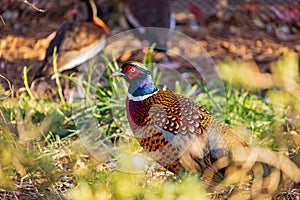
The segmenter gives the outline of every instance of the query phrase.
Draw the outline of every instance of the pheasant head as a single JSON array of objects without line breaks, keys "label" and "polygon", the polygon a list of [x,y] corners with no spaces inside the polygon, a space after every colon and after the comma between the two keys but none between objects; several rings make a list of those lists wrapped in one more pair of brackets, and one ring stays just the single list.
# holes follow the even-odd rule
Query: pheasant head
[{"label": "pheasant head", "polygon": [[141,63],[133,61],[128,61],[123,64],[119,70],[114,72],[111,76],[113,77],[118,76],[122,76],[129,83],[128,94],[129,99],[139,101],[145,99],[150,96],[156,93],[158,90],[153,81],[151,75],[150,71],[141,64]]}]

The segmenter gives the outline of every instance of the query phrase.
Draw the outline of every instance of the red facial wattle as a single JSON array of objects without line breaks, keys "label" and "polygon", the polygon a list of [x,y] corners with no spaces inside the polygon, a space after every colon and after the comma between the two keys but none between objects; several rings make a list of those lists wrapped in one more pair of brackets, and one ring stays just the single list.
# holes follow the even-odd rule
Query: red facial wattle
[{"label": "red facial wattle", "polygon": [[124,68],[122,72],[127,75],[128,79],[132,80],[140,74],[141,70],[134,66],[126,66],[128,67]]},{"label": "red facial wattle", "polygon": [[128,73],[131,69],[136,68],[135,66],[129,65],[127,66],[122,70],[122,74],[123,72],[124,74]]}]

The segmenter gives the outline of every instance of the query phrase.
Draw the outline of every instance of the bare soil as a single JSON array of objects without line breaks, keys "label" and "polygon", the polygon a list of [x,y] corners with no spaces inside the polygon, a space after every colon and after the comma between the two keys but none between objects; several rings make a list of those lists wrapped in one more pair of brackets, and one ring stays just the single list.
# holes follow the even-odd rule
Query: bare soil
[{"label": "bare soil", "polygon": [[[174,5],[176,13],[177,25],[177,30],[184,33],[198,41],[207,51],[216,63],[228,57],[235,59],[252,60],[256,62],[262,72],[268,72],[271,62],[275,60],[289,49],[300,53],[300,39],[296,39],[299,33],[294,37],[285,34],[279,38],[275,33],[275,30],[282,28],[282,23],[270,12],[263,15],[248,15],[239,11],[230,13],[230,20],[214,19],[207,19],[206,26],[200,27],[200,30],[193,31],[190,25],[191,13],[181,13],[181,5],[178,0]],[[40,8],[47,8],[47,12],[43,13],[35,10],[21,2],[13,3],[6,0],[4,6],[0,12],[3,20],[0,24],[0,73],[8,79],[15,88],[23,87],[23,69],[25,65],[30,69],[29,74],[29,82],[32,82],[32,77],[44,57],[45,51],[54,33],[68,17],[67,12],[73,8],[74,4],[73,0],[58,2],[39,1]],[[116,8],[114,12],[119,13],[108,13],[110,21],[122,21],[118,19],[122,13]],[[115,24],[112,28],[112,33],[116,33],[126,29],[119,23]],[[8,87],[6,80],[0,79],[0,83],[6,88]],[[113,24],[109,21],[108,24]],[[271,29],[271,31],[266,30]]]}]

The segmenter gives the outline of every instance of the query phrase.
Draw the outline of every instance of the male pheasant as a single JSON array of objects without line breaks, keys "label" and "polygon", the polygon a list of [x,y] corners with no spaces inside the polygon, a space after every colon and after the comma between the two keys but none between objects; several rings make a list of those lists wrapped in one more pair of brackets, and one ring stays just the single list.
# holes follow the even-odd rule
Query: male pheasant
[{"label": "male pheasant", "polygon": [[79,65],[92,58],[104,48],[104,41],[108,36],[109,30],[105,23],[101,19],[97,17],[97,9],[95,4],[93,0],[80,0],[79,12],[77,18],[72,21],[66,21],[59,29],[47,48],[45,57],[42,63],[38,69],[35,75],[34,79],[45,76],[46,77],[51,77],[54,73],[52,63],[53,61],[52,57],[56,47],[58,72],[69,70]]},{"label": "male pheasant", "polygon": [[[300,182],[300,169],[290,160],[286,157],[271,151],[256,147],[250,147],[234,130],[223,124],[212,116],[201,106],[190,99],[170,91],[159,90],[153,83],[150,73],[144,65],[138,62],[130,61],[124,63],[119,70],[113,73],[111,77],[122,76],[129,84],[128,93],[128,97],[126,101],[126,108],[128,120],[131,128],[135,136],[143,148],[151,154],[155,161],[167,169],[177,174],[182,170],[190,172],[198,172],[202,174],[202,178],[207,185],[208,190],[216,189],[217,184],[222,183],[223,185],[230,184],[230,178],[239,176],[239,180],[246,177],[252,172],[254,178],[248,182],[252,182],[252,198],[256,197],[263,191],[270,195],[274,193],[278,187],[280,176],[280,171],[283,171],[282,176],[294,182]],[[263,173],[263,169],[270,169],[267,175]]]}]

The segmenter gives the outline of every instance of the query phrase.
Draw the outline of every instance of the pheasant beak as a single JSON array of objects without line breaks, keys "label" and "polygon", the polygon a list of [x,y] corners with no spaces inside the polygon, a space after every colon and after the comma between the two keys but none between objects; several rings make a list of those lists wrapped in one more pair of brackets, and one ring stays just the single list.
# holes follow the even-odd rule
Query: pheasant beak
[{"label": "pheasant beak", "polygon": [[112,73],[110,77],[117,77],[124,76],[124,73],[121,72],[121,69],[118,70]]}]

